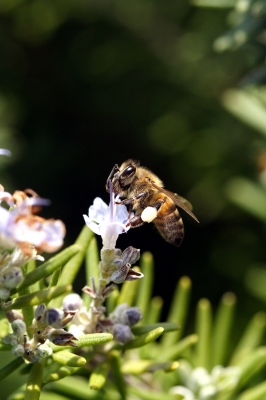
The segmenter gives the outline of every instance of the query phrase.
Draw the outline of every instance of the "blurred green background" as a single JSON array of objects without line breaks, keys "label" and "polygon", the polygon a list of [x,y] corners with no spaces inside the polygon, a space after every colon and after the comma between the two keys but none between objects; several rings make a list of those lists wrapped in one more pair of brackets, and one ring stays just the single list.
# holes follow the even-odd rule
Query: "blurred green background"
[{"label": "blurred green background", "polygon": [[[7,191],[31,188],[43,197],[51,199],[53,204],[43,211],[43,215],[62,219],[67,227],[66,245],[72,244],[84,223],[82,216],[98,195],[108,202],[105,182],[114,164],[120,164],[128,158],[136,159],[160,176],[169,190],[181,194],[192,202],[199,224],[182,212],[186,234],[183,244],[177,249],[163,241],[153,226],[147,224],[120,237],[118,244],[122,249],[131,245],[154,254],[156,271],[155,294],[164,296],[167,308],[178,278],[186,274],[192,278],[194,301],[207,296],[215,306],[225,291],[234,291],[239,299],[239,328],[256,310],[265,309],[266,293],[266,153],[265,38],[265,1],[194,0],[133,0],[0,0],[0,147],[11,149],[13,158],[0,158],[1,182]],[[76,290],[84,286],[84,278],[80,275]]]}]

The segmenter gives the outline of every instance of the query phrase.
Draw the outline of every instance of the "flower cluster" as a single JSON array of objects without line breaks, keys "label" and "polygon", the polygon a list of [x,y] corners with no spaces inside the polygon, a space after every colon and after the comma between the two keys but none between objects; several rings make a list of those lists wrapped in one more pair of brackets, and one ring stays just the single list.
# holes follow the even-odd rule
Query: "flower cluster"
[{"label": "flower cluster", "polygon": [[131,268],[131,266],[140,258],[140,250],[131,246],[122,251],[115,247],[119,234],[127,232],[130,227],[129,220],[131,217],[128,212],[126,206],[117,204],[118,197],[115,199],[110,187],[110,202],[109,207],[101,198],[96,198],[93,204],[89,209],[88,216],[84,215],[85,222],[92,231],[102,237],[103,247],[101,250],[101,259],[99,265],[99,284],[98,288],[95,287],[94,280],[92,280],[92,287],[88,286],[83,287],[83,291],[92,298],[92,302],[89,315],[82,309],[79,313],[81,319],[85,324],[85,331],[92,332],[108,330],[113,330],[113,324],[110,319],[104,316],[105,309],[102,305],[107,296],[111,294],[115,286],[112,284],[107,286],[110,282],[120,284],[126,281],[130,281],[142,278],[144,274]]},{"label": "flower cluster", "polygon": [[[125,343],[133,338],[133,335],[131,331],[131,326],[135,325],[141,320],[142,316],[140,309],[136,307],[130,307],[126,304],[121,304],[115,308],[115,310],[110,314],[108,318],[104,317],[105,307],[97,310],[99,318],[97,322],[96,331],[113,333],[114,339],[122,343]],[[84,305],[83,301],[78,294],[73,293],[65,297],[63,301],[63,309],[67,312],[75,311],[75,315],[70,326],[68,331],[77,337],[83,334],[90,333],[91,331],[91,314]]]},{"label": "flower cluster", "polygon": [[76,346],[73,340],[78,340],[74,335],[68,332],[63,329],[67,323],[71,321],[75,315],[75,312],[68,312],[60,310],[61,309],[46,308],[45,304],[40,304],[35,311],[35,317],[32,324],[28,329],[32,334],[32,338],[28,340],[26,332],[27,328],[22,316],[16,313],[14,317],[13,313],[8,315],[10,319],[15,318],[11,323],[11,327],[14,332],[3,338],[3,343],[12,345],[12,353],[17,357],[22,356],[28,362],[35,363],[52,354],[52,349],[48,346],[48,341],[60,346],[68,345],[72,346]]},{"label": "flower cluster", "polygon": [[178,370],[178,374],[181,382],[184,386],[181,385],[172,387],[170,393],[176,395],[185,400],[207,400],[216,398],[220,394],[225,394],[232,391],[238,384],[241,374],[241,369],[238,367],[224,367],[219,365],[215,366],[209,374],[205,368],[201,367],[193,369],[191,365],[186,361],[182,359]]},{"label": "flower cluster", "polygon": [[112,323],[112,328],[111,332],[113,333],[115,339],[121,343],[125,343],[133,339],[133,334],[131,330],[131,326],[136,325],[142,318],[141,310],[137,307],[130,307],[124,303],[115,308],[115,310],[111,313],[109,317]]},{"label": "flower cluster", "polygon": [[[47,220],[34,214],[41,206],[49,204],[48,200],[38,197],[35,192],[29,190],[23,191],[15,191],[13,195],[4,191],[4,187],[0,185],[0,299],[5,300],[10,296],[10,291],[22,282],[23,278],[21,267],[25,265],[31,259],[43,261],[43,257],[37,254],[38,251],[52,252],[57,250],[62,246],[65,233],[65,228],[63,223],[59,220],[49,219]],[[10,208],[8,209],[2,206],[3,201]]]}]

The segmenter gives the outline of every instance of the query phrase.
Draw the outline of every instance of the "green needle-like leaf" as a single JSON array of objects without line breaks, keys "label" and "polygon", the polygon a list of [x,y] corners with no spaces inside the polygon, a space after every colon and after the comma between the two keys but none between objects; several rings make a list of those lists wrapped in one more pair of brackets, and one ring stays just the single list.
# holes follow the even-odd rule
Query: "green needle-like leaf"
[{"label": "green needle-like leaf", "polygon": [[260,345],[264,336],[265,331],[266,327],[266,314],[262,312],[258,312],[260,313],[255,314],[249,323],[233,353],[230,361],[230,365],[235,365],[248,354],[259,345]]},{"label": "green needle-like leaf", "polygon": [[149,311],[145,320],[147,324],[151,324],[156,323],[160,321],[161,314],[163,306],[163,300],[161,297],[157,296],[156,296],[152,298],[150,304]]},{"label": "green needle-like leaf", "polygon": [[[22,365],[24,364],[24,361],[22,357],[18,357],[10,362],[4,366],[0,368],[0,380],[1,380],[8,376]],[[9,348],[10,350],[10,345]]]},{"label": "green needle-like leaf", "polygon": [[[58,285],[64,285],[73,283],[76,277],[84,259],[88,246],[90,242],[93,237],[93,232],[85,225],[82,230],[77,239],[74,246],[78,246],[79,250],[65,265],[62,270],[61,274],[58,281]],[[63,296],[61,296],[51,302],[50,307],[60,307],[62,302]]]},{"label": "green needle-like leaf", "polygon": [[140,282],[138,290],[136,302],[136,306],[140,308],[143,314],[143,318],[142,323],[146,323],[145,319],[148,314],[149,304],[150,304],[153,285],[154,265],[153,257],[151,253],[147,252],[142,254],[140,261],[140,271],[144,274],[144,278]]},{"label": "green needle-like leaf", "polygon": [[176,362],[155,362],[152,360],[131,360],[124,362],[121,369],[123,374],[135,374],[137,375],[142,374],[146,372],[153,372],[157,370],[161,370],[170,371],[176,370],[178,367],[178,363]]},{"label": "green needle-like leaf", "polygon": [[263,382],[255,386],[244,391],[238,396],[237,400],[262,400],[266,398],[266,381]]},{"label": "green needle-like leaf", "polygon": [[1,353],[3,351],[10,351],[11,350],[11,346],[7,344],[5,344],[1,342],[0,343],[0,349]]},{"label": "green needle-like leaf", "polygon": [[61,275],[59,279],[59,285],[66,284],[71,284],[73,283],[80,268],[84,259],[88,246],[90,242],[93,237],[93,232],[85,225],[82,230],[75,243],[75,245],[79,246],[79,252],[67,262],[62,271]]},{"label": "green needle-like leaf", "polygon": [[[127,281],[123,283],[121,291],[117,301],[118,306],[120,304],[121,304],[125,303],[130,306],[131,306],[135,303],[134,302],[137,292],[137,290],[141,280],[138,280],[138,279],[134,281]],[[139,268],[135,266],[133,269],[139,272],[140,270]]]},{"label": "green needle-like leaf", "polygon": [[91,277],[94,277],[96,286],[98,285],[99,267],[98,268],[99,262],[99,252],[96,238],[93,236],[90,241],[86,254],[86,282],[89,286]]},{"label": "green needle-like leaf", "polygon": [[224,365],[227,354],[226,351],[228,348],[228,343],[230,339],[231,328],[233,323],[235,307],[236,303],[236,296],[232,293],[226,293],[222,298],[219,307],[217,311],[213,330],[212,357],[212,368],[216,365]]},{"label": "green needle-like leaf", "polygon": [[67,286],[62,286],[54,287],[44,290],[28,294],[28,295],[23,296],[16,298],[13,300],[9,302],[4,305],[4,310],[7,311],[15,309],[22,309],[23,307],[34,306],[42,303],[46,303],[50,301],[50,300],[63,294],[65,294],[71,291],[72,287],[71,285],[65,285]]},{"label": "green needle-like leaf", "polygon": [[164,349],[164,351],[159,353],[157,359],[158,360],[165,361],[176,360],[180,357],[190,348],[198,342],[198,337],[195,333],[186,337],[178,342],[167,349]]},{"label": "green needle-like leaf", "polygon": [[53,360],[61,364],[66,365],[72,367],[81,367],[85,365],[87,361],[86,360],[84,357],[78,356],[66,350],[62,350],[57,352],[52,355]]},{"label": "green needle-like leaf", "polygon": [[[73,376],[69,376],[52,384],[52,386],[55,390],[55,391],[64,395],[67,396],[68,400],[73,399],[87,400],[91,399],[96,400],[105,400],[102,392],[93,391],[88,387],[88,383],[87,379],[77,376],[71,377]],[[110,396],[106,396],[106,400],[110,400],[107,398]],[[118,399],[118,396],[115,397]],[[111,400],[111,395],[110,398]]]},{"label": "green needle-like leaf", "polygon": [[160,327],[157,328],[151,331],[146,334],[142,335],[135,339],[134,339],[131,341],[122,346],[123,349],[127,350],[141,347],[149,343],[154,341],[164,332],[164,328]]},{"label": "green needle-like leaf", "polygon": [[110,362],[111,368],[114,378],[114,382],[117,389],[120,394],[122,400],[126,400],[126,387],[124,378],[121,369],[121,357],[120,353],[116,351],[112,351],[112,352],[110,356]]},{"label": "green needle-like leaf", "polygon": [[73,374],[79,370],[81,368],[79,367],[73,367],[65,365],[60,367],[57,370],[51,373],[48,371],[44,371],[48,373],[45,373],[43,378],[43,382],[46,383],[57,381]]},{"label": "green needle-like leaf", "polygon": [[72,245],[55,256],[31,272],[26,275],[23,281],[14,291],[20,291],[28,287],[38,281],[52,274],[55,270],[59,268],[63,265],[72,257],[80,251],[80,246],[76,245]]},{"label": "green needle-like leaf", "polygon": [[177,324],[173,323],[169,323],[165,322],[166,323],[155,323],[153,324],[140,326],[134,327],[131,329],[134,335],[139,335],[144,334],[150,332],[155,329],[161,327],[164,329],[164,332],[170,332],[175,331],[179,329],[179,327]]},{"label": "green needle-like leaf", "polygon": [[[80,336],[78,341],[75,341],[76,346],[79,348],[86,346],[98,345],[99,344],[105,343],[112,340],[113,338],[112,334],[106,333],[96,333],[92,334],[88,334],[81,336]],[[61,346],[57,346],[51,343],[49,344],[53,350],[54,351],[61,351],[62,347]],[[73,351],[73,346],[64,346],[64,349],[72,349]]]},{"label": "green needle-like leaf", "polygon": [[237,386],[237,390],[241,388],[248,383],[249,380],[266,366],[266,346],[258,348],[251,353],[239,362],[238,365],[241,368],[242,372],[240,380]]},{"label": "green needle-like leaf", "polygon": [[167,349],[173,344],[177,342],[181,336],[183,331],[188,311],[188,306],[190,297],[191,289],[191,281],[188,277],[184,276],[179,281],[176,288],[170,310],[167,318],[167,322],[173,322],[179,324],[181,328],[179,331],[165,335],[162,338],[161,344],[163,349]]},{"label": "green needle-like leaf", "polygon": [[107,363],[101,363],[95,368],[90,377],[89,381],[89,385],[90,389],[97,390],[101,389],[104,385],[106,381],[106,378],[110,368],[110,365]]},{"label": "green needle-like leaf", "polygon": [[179,400],[178,397],[169,395],[168,393],[164,393],[157,390],[158,391],[152,390],[146,390],[142,388],[138,388],[135,386],[129,386],[128,391],[134,395],[137,396],[137,399],[142,400],[174,400],[178,399]]},{"label": "green needle-like leaf", "polygon": [[210,357],[211,351],[210,347],[211,331],[211,305],[208,299],[202,298],[198,303],[197,309],[196,326],[196,332],[199,339],[196,346],[196,354],[195,365],[199,367],[203,367],[209,370],[210,366]]}]

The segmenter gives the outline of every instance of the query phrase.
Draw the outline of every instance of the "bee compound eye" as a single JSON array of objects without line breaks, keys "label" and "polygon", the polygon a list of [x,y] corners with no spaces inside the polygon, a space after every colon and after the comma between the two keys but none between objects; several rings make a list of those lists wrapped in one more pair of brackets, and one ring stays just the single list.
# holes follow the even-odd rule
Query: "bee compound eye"
[{"label": "bee compound eye", "polygon": [[122,179],[125,179],[133,175],[134,173],[135,175],[136,170],[135,166],[131,165],[127,167],[126,167],[122,173],[121,176]]}]

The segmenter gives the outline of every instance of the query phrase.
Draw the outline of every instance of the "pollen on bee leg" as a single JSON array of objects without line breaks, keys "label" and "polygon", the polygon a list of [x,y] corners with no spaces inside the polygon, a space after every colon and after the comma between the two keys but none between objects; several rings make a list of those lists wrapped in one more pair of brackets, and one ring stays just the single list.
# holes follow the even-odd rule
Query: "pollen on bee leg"
[{"label": "pollen on bee leg", "polygon": [[141,216],[142,221],[150,223],[151,222],[157,217],[157,213],[158,213],[156,208],[148,206],[148,207],[145,208],[142,213]]}]

